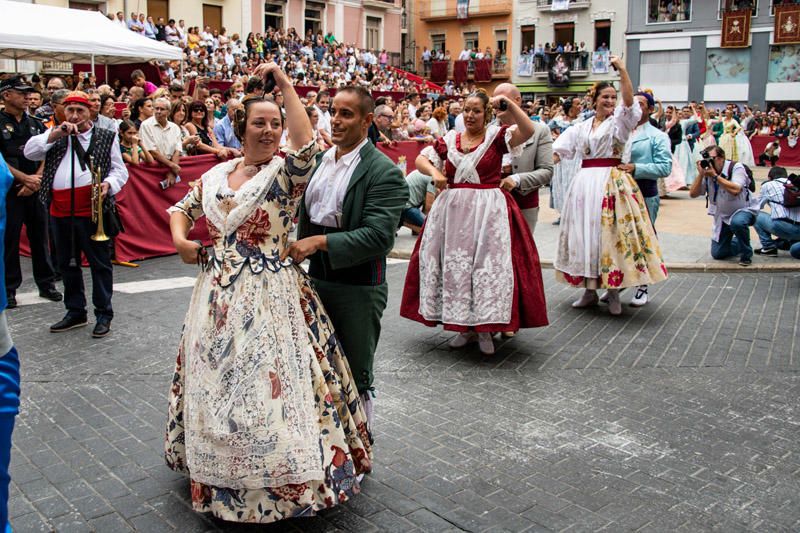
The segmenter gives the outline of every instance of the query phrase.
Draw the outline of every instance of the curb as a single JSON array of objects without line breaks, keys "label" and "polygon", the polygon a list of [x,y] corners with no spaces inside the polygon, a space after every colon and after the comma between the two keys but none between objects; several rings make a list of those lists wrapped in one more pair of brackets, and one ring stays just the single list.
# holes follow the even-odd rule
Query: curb
[{"label": "curb", "polygon": [[[722,261],[710,263],[693,263],[683,262],[667,263],[666,265],[668,272],[683,273],[743,273],[747,272],[762,273],[800,272],[800,261],[792,260],[771,264],[767,263],[761,264],[756,264],[746,267],[741,266],[736,263]],[[411,256],[411,251],[393,249],[388,255],[389,258],[408,260]],[[541,268],[553,269],[553,260],[540,260]]]}]

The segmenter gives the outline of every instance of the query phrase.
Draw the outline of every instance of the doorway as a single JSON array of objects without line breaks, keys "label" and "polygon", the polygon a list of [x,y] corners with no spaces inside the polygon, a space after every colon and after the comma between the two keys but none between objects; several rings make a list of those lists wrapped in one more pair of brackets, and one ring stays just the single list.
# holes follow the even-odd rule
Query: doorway
[{"label": "doorway", "polygon": [[222,6],[203,4],[203,26],[209,26],[213,32],[213,30],[219,30],[222,26]]}]

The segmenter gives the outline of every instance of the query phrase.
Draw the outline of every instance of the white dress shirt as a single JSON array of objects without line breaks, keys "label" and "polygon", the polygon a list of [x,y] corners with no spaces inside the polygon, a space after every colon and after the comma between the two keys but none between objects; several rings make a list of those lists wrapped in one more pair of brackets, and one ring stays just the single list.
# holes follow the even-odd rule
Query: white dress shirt
[{"label": "white dress shirt", "polygon": [[336,160],[336,153],[337,147],[333,147],[326,151],[322,158],[320,164],[309,183],[305,195],[305,203],[311,222],[318,225],[335,228],[340,227],[343,201],[349,184],[354,171],[360,162],[360,151],[370,141],[366,137],[354,150]]},{"label": "white dress shirt", "polygon": [[316,104],[314,107],[317,111],[319,119],[318,120],[317,129],[326,131],[330,136],[332,132],[330,113],[327,111],[323,112]]},{"label": "white dress shirt", "polygon": [[[67,153],[57,168],[52,187],[56,190],[62,190],[71,188],[72,178],[72,166],[74,163],[75,183],[75,188],[92,185],[92,177],[90,168],[82,169],[78,159],[72,151],[73,136],[69,136],[68,140]],[[128,180],[128,172],[121,155],[118,136],[115,135],[110,154],[111,167],[105,180],[110,186],[109,192],[113,195],[117,194]],[[24,153],[27,158],[34,161],[41,161],[45,159],[47,153],[56,143],[47,143],[52,127],[45,132],[29,139],[24,148]],[[94,127],[76,136],[84,150],[88,149]],[[73,162],[71,162],[67,154],[72,154]]]}]

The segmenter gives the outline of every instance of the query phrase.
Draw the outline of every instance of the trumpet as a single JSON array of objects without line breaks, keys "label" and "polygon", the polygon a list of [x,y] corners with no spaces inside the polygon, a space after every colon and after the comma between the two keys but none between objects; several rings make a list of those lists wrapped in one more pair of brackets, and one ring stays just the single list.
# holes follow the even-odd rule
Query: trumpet
[{"label": "trumpet", "polygon": [[103,218],[102,176],[101,170],[98,165],[95,165],[93,157],[90,157],[91,170],[92,174],[92,189],[91,193],[92,213],[92,220],[97,226],[95,233],[90,238],[95,241],[108,241],[109,237],[104,233]]}]

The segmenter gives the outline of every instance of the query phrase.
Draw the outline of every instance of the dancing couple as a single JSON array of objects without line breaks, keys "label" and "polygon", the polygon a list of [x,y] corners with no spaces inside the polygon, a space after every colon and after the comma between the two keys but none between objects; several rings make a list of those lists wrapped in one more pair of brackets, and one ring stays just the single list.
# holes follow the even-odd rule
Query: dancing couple
[{"label": "dancing couple", "polygon": [[[355,86],[338,90],[331,116],[333,148],[322,153],[305,110],[292,85],[279,66],[272,62],[257,67],[254,76],[273,77],[284,98],[286,116],[270,98],[249,98],[235,116],[235,133],[242,143],[244,156],[215,166],[170,211],[170,225],[175,245],[183,261],[201,265],[186,317],[169,398],[166,450],[167,466],[190,475],[192,508],[228,521],[266,523],[315,513],[343,502],[360,491],[360,480],[372,467],[371,438],[373,359],[380,331],[380,319],[387,302],[386,261],[408,193],[402,173],[366,139],[375,105],[367,90]],[[188,238],[191,227],[204,215],[212,246],[208,249]],[[289,127],[289,148],[284,159],[277,154],[284,127]],[[299,217],[298,240],[290,245],[289,234],[295,215]],[[309,276],[298,265],[310,257]]]}]

